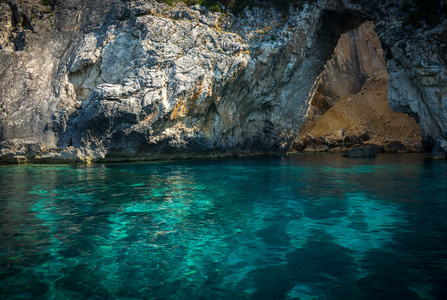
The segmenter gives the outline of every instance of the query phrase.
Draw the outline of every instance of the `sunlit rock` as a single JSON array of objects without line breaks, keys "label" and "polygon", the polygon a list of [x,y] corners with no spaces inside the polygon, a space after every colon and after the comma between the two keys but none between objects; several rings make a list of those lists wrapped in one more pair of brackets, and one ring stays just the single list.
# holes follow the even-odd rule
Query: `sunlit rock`
[{"label": "sunlit rock", "polygon": [[[419,121],[426,153],[436,150],[442,156],[446,151],[445,65],[443,42],[445,22],[420,28],[402,25],[409,14],[403,11],[401,3],[379,5],[378,1],[310,2],[290,9],[287,13],[261,5],[243,10],[240,14],[216,13],[199,6],[188,7],[181,2],[172,7],[153,1],[90,1],[82,5],[74,0],[46,6],[39,1],[26,2],[13,0],[1,5],[0,31],[0,142],[33,140],[44,145],[47,153],[61,153],[67,151],[67,158],[72,157],[70,147],[76,148],[91,161],[137,160],[176,157],[284,153],[290,146],[307,116],[311,100],[317,87],[316,79],[331,56],[341,34],[359,26],[367,19],[373,20],[384,51],[390,75],[389,96],[392,108],[412,115]],[[339,85],[332,90],[357,89],[365,74],[383,69],[383,62],[379,57],[373,60],[355,57],[361,67],[348,84]],[[363,32],[353,34],[356,46],[377,54],[379,48],[365,44],[359,37]],[[31,162],[37,162],[42,155],[30,153],[24,156]],[[1,160],[15,151],[10,149],[2,152]]]}]

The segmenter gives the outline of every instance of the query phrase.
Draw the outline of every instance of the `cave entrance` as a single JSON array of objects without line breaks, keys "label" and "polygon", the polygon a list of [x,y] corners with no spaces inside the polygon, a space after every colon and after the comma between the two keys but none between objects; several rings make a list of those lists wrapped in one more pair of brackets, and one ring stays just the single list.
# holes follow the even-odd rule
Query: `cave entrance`
[{"label": "cave entrance", "polygon": [[366,21],[356,28],[341,35],[333,54],[316,82],[317,88],[311,101],[307,117],[296,138],[291,148],[297,151],[314,152],[329,151],[334,152],[347,151],[353,148],[369,148],[373,147],[382,152],[423,152],[419,127],[415,120],[406,114],[394,112],[390,108],[387,96],[387,86],[389,77],[380,41],[377,35],[373,29],[374,25],[372,21]]}]

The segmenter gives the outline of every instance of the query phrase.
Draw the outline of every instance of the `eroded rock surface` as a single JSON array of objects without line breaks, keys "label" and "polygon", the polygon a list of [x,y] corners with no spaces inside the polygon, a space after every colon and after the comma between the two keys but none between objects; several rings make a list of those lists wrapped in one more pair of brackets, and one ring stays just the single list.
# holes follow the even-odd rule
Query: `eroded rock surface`
[{"label": "eroded rock surface", "polygon": [[[48,7],[37,1],[10,0],[2,3],[0,17],[0,121],[1,161],[6,162],[23,162],[109,161],[280,152],[287,150],[304,121],[315,87],[314,82],[332,53],[341,33],[356,27],[366,18],[376,20],[376,29],[384,46],[390,70],[390,98],[393,108],[412,113],[419,118],[427,152],[436,149],[440,154],[447,148],[445,127],[445,52],[441,42],[445,26],[439,25],[430,29],[418,29],[425,40],[412,40],[411,35],[417,29],[401,29],[406,15],[401,10],[403,1],[379,5],[379,1],[313,1],[291,9],[287,15],[268,7],[247,9],[240,15],[214,13],[201,6],[186,7],[182,4],[172,8],[154,1],[85,1],[67,0]],[[396,89],[400,81],[409,86],[404,93]],[[418,50],[422,46],[432,49],[432,54]],[[415,89],[419,92],[412,98],[407,94]],[[420,67],[411,64],[415,61],[421,61]]]},{"label": "eroded rock surface", "polygon": [[[349,152],[349,156],[363,156],[366,149],[374,149],[380,152],[422,152],[421,136],[416,121],[404,113],[397,113],[390,109],[387,97],[387,86],[389,77],[386,71],[386,65],[383,59],[380,42],[370,22],[366,22],[356,29],[342,35],[335,49],[334,54],[321,75],[322,79],[312,100],[308,116],[292,146],[293,150],[306,152],[337,151]],[[315,136],[314,141],[309,142],[311,136]],[[328,147],[321,147],[322,143]]]},{"label": "eroded rock surface", "polygon": [[378,73],[387,69],[386,64],[383,58],[383,51],[378,37],[373,30],[374,26],[373,22],[367,21],[355,29],[341,35],[332,57],[326,65],[319,79],[319,83],[316,91],[312,99],[311,106],[306,121],[311,122],[325,112],[331,107],[342,97],[349,94],[356,94],[360,92],[365,81]]}]

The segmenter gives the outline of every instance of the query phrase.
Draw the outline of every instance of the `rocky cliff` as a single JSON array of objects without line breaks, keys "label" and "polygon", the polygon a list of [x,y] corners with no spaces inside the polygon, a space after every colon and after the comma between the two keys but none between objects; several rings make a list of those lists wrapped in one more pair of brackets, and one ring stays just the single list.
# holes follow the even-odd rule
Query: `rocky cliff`
[{"label": "rocky cliff", "polygon": [[305,122],[293,144],[295,150],[307,152],[320,152],[325,151],[346,152],[356,148],[365,149],[373,149],[377,152],[422,152],[421,135],[417,124],[414,119],[406,114],[392,111],[387,100],[387,85],[389,77],[386,71],[382,71],[367,79],[359,93],[342,96],[326,111],[314,120]]},{"label": "rocky cliff", "polygon": [[386,70],[386,64],[383,58],[383,51],[378,37],[373,30],[374,26],[373,22],[367,21],[357,28],[342,34],[334,50],[332,57],[327,63],[323,71],[319,77],[319,83],[311,102],[306,122],[310,122],[325,112],[331,107],[342,97],[351,94],[356,94],[360,92],[364,83],[367,79],[372,77],[377,73]]},{"label": "rocky cliff", "polygon": [[372,22],[366,22],[360,26],[342,35],[335,49],[333,56],[320,76],[321,80],[312,100],[307,118],[292,146],[293,150],[306,152],[321,151],[327,151],[348,152],[355,148],[371,149],[370,153],[379,152],[422,152],[420,131],[415,120],[406,114],[391,111],[387,97],[388,76],[380,42],[374,31]]},{"label": "rocky cliff", "polygon": [[10,0],[0,3],[0,134],[1,162],[22,162],[107,161],[282,152],[288,149],[305,119],[316,87],[316,80],[332,53],[341,34],[356,27],[367,19],[375,20],[375,29],[383,45],[390,74],[389,99],[393,109],[408,113],[419,120],[426,152],[445,156],[447,149],[445,66],[446,59],[445,36],[446,21],[442,19],[429,26],[423,22],[412,24],[412,11],[407,1],[305,1],[291,8],[287,14],[266,6],[255,7],[238,14],[212,12],[201,6],[188,7],[180,3],[172,7],[153,1],[95,1],[69,0],[52,2]]}]

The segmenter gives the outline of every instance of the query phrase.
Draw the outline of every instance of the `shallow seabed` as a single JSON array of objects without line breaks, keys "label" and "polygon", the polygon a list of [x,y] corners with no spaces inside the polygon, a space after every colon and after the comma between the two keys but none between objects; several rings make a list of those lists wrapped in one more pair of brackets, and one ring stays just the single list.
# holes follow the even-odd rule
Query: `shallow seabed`
[{"label": "shallow seabed", "polygon": [[92,165],[24,165],[0,167],[0,299],[322,299],[447,299],[447,161],[426,161],[422,155],[410,154],[381,155],[376,158],[348,159],[336,154],[310,154],[281,157]]}]

